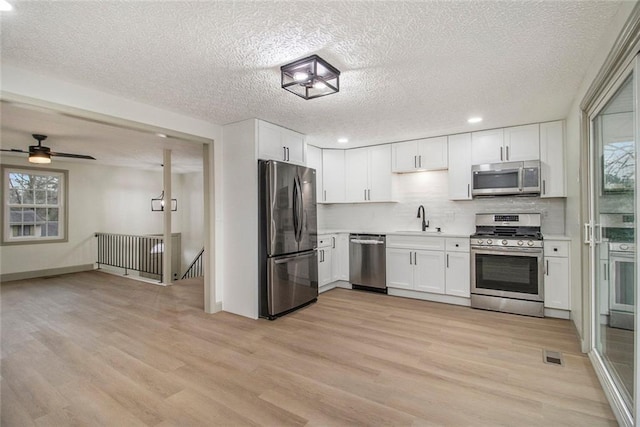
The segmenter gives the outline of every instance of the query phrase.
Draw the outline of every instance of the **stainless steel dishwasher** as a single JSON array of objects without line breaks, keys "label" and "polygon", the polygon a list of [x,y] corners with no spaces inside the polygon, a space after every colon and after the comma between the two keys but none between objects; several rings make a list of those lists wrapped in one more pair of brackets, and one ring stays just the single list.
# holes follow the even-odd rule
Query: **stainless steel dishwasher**
[{"label": "stainless steel dishwasher", "polygon": [[385,235],[370,234],[350,234],[349,253],[349,279],[354,289],[358,289],[369,290],[386,293],[387,289],[386,284],[386,239]]}]

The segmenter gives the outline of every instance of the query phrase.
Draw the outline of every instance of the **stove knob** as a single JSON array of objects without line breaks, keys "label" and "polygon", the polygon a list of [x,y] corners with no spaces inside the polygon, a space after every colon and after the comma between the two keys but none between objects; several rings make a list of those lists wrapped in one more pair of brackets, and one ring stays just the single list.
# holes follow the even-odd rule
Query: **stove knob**
[{"label": "stove knob", "polygon": [[531,240],[530,240],[527,242],[528,246],[533,246],[534,244],[535,243]]},{"label": "stove knob", "polygon": [[620,247],[621,250],[625,250],[625,251],[629,249],[629,245],[625,244],[621,244]]},{"label": "stove knob", "polygon": [[525,243],[521,240],[520,240],[517,242],[518,246],[521,246]]},{"label": "stove knob", "polygon": [[507,245],[508,241],[505,239],[501,241],[502,245]]},{"label": "stove knob", "polygon": [[488,245],[492,245],[493,241],[492,243],[492,239],[487,239],[487,243]]},{"label": "stove knob", "polygon": [[483,240],[482,239],[478,239],[477,242],[477,244],[481,245],[483,244]]}]

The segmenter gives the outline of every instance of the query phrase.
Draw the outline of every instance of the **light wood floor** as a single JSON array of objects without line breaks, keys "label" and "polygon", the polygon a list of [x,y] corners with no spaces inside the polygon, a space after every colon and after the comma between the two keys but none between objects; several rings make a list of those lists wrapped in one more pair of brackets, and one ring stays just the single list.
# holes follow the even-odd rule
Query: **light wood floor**
[{"label": "light wood floor", "polygon": [[[321,295],[317,303],[275,321],[251,320],[225,313],[206,315],[202,310],[202,283],[195,280],[165,288],[97,272],[89,272],[50,278],[7,283],[1,286],[1,394],[1,426],[58,425],[160,426],[177,425],[303,425],[340,426],[353,425],[592,426],[616,424],[588,359],[580,351],[570,321],[531,318],[347,290],[336,289]],[[566,364],[562,368],[542,363],[542,348],[563,351]]]}]

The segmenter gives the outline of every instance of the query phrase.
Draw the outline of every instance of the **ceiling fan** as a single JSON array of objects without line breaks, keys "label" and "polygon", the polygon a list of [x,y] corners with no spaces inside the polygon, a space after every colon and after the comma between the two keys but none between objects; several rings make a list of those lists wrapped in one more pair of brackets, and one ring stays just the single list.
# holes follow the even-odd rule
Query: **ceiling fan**
[{"label": "ceiling fan", "polygon": [[29,155],[29,162],[33,163],[46,164],[51,163],[51,156],[55,156],[72,158],[96,160],[94,157],[86,155],[65,153],[56,152],[52,152],[49,147],[42,146],[42,141],[47,139],[47,135],[37,134],[32,134],[32,137],[38,141],[38,144],[29,146],[29,150],[27,151],[16,149],[0,149],[0,151],[24,153]]}]

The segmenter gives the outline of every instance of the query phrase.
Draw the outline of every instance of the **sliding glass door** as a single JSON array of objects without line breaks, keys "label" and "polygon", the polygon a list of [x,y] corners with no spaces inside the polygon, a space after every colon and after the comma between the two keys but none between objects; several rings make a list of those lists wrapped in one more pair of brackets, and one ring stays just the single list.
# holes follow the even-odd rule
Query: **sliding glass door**
[{"label": "sliding glass door", "polygon": [[637,127],[636,90],[637,84],[636,67],[632,65],[616,82],[589,116],[591,128],[590,149],[590,225],[587,232],[591,247],[593,305],[592,310],[594,350],[597,355],[596,359],[601,365],[620,402],[626,409],[631,418],[635,412],[636,354],[637,261],[636,250],[636,179]]}]

